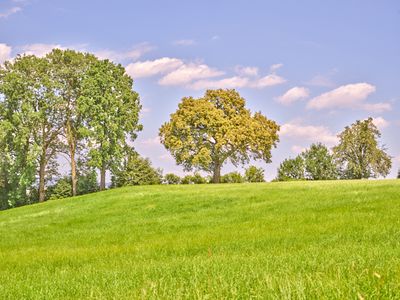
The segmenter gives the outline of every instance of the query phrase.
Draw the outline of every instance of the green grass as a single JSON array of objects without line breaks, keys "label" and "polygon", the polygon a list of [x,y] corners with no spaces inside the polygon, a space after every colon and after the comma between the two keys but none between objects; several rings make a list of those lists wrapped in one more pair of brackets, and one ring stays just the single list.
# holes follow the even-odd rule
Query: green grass
[{"label": "green grass", "polygon": [[70,199],[59,200],[0,212],[0,299],[80,299],[85,298],[108,299],[250,299],[391,299],[400,298],[400,180],[379,181],[309,182],[249,184],[129,187]]}]

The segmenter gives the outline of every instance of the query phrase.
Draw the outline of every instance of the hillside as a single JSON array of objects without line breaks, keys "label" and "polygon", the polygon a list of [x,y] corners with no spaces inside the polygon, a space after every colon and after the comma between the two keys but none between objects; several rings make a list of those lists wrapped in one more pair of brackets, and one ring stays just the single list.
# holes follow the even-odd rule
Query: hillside
[{"label": "hillside", "polygon": [[152,299],[210,298],[214,299],[231,298],[329,298],[346,299],[397,298],[400,294],[400,180],[378,181],[309,182],[250,184],[128,187],[69,199],[49,201],[45,203],[0,212],[0,299],[110,298],[121,299],[143,298]]}]

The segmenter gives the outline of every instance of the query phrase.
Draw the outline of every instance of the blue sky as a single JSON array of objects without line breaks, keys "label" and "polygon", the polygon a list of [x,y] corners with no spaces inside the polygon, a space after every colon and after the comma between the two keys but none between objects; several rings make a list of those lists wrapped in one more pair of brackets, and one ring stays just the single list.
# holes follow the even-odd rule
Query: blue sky
[{"label": "blue sky", "polygon": [[[336,135],[346,126],[358,119],[373,117],[382,134],[382,140],[393,159],[393,168],[390,177],[394,177],[400,165],[400,13],[400,1],[309,1],[154,1],[0,0],[0,62],[13,57],[18,53],[32,53],[41,56],[54,47],[89,51],[123,64],[134,80],[134,89],[139,92],[144,107],[141,120],[144,128],[134,145],[141,154],[151,158],[155,166],[163,168],[165,172],[183,173],[159,143],[157,137],[158,129],[176,109],[178,103],[183,96],[201,96],[206,88],[236,88],[247,101],[249,109],[259,110],[282,126],[278,148],[274,150],[271,164],[256,163],[264,168],[268,179],[274,178],[277,166],[285,157],[292,157],[312,143],[320,141],[330,146],[336,143]],[[228,164],[223,171],[229,171],[234,168]]]}]

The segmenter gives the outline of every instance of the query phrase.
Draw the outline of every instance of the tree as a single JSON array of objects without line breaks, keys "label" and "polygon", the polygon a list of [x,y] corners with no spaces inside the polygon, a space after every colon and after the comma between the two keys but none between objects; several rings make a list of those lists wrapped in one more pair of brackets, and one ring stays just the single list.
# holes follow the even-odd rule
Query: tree
[{"label": "tree", "polygon": [[85,135],[88,142],[90,161],[91,165],[99,169],[100,173],[100,190],[105,190],[106,171],[115,168],[123,160],[128,137],[133,141],[136,137],[136,132],[141,130],[142,127],[138,123],[139,112],[141,107],[138,94],[132,90],[133,81],[126,73],[124,68],[120,65],[116,65],[107,60],[102,61],[98,61],[90,66],[82,83],[82,94],[78,100],[78,104],[85,119],[85,125],[87,129]]},{"label": "tree", "polygon": [[305,168],[304,164],[305,164],[303,157],[299,154],[296,158],[292,159],[285,159],[280,165],[278,169],[278,174],[276,180],[279,181],[302,180],[305,180]]},{"label": "tree", "polygon": [[307,179],[316,180],[328,180],[337,179],[338,175],[338,171],[333,156],[329,152],[328,148],[319,142],[318,144],[312,144],[308,150],[305,151],[300,155],[304,158],[305,176]]},{"label": "tree", "polygon": [[245,100],[234,90],[219,90],[207,90],[204,97],[197,99],[190,97],[183,98],[176,112],[172,114],[169,122],[163,124],[159,132],[161,142],[171,153],[178,165],[183,165],[185,170],[199,169],[212,174],[214,183],[220,183],[221,167],[229,160],[236,166],[240,163],[247,163],[252,158],[256,160],[260,159],[268,163],[271,161],[271,149],[277,145],[279,126],[273,121],[268,119],[259,112],[252,114],[245,106]]},{"label": "tree", "polygon": [[264,175],[264,171],[262,168],[258,168],[255,166],[249,166],[245,171],[245,181],[248,182],[265,182]]},{"label": "tree", "polygon": [[98,61],[92,54],[82,53],[71,50],[65,50],[55,49],[50,53],[46,57],[52,70],[53,77],[58,83],[57,89],[63,100],[64,117],[63,124],[63,134],[65,138],[65,151],[69,156],[71,171],[71,181],[72,195],[75,196],[78,192],[77,155],[83,139],[82,133],[84,130],[84,121],[81,107],[78,100],[82,94],[82,83],[91,65]]},{"label": "tree", "polygon": [[390,156],[386,153],[386,149],[378,145],[378,140],[381,136],[380,132],[374,124],[372,118],[368,118],[367,120],[357,121],[350,126],[345,127],[344,131],[339,134],[339,145],[333,148],[334,156],[340,166],[342,178],[353,179],[366,179],[372,177],[387,176],[390,171],[392,165]]},{"label": "tree", "polygon": [[48,188],[47,195],[47,199],[50,200],[60,199],[70,197],[72,196],[71,183],[71,177],[63,176],[65,177],[60,178],[56,183]]},{"label": "tree", "polygon": [[184,184],[203,184],[207,183],[207,179],[201,176],[201,174],[197,173],[197,172],[192,175],[187,175],[182,178],[181,183]]},{"label": "tree", "polygon": [[167,184],[179,184],[181,183],[181,179],[178,175],[171,173],[169,173],[164,176],[164,182]]},{"label": "tree", "polygon": [[[63,118],[62,99],[58,91],[57,83],[52,76],[51,67],[45,59],[29,56],[19,56],[11,63],[6,63],[1,78],[1,92],[4,96],[3,111],[3,126],[9,134],[7,144],[16,155],[10,159],[19,163],[21,168],[27,168],[29,173],[37,165],[39,178],[38,191],[39,202],[45,201],[45,188],[48,166],[55,163],[56,155],[60,147],[59,135],[63,127]],[[25,175],[21,176],[25,182],[18,181],[19,187],[26,190],[31,183],[32,177],[26,178],[26,172],[19,170]],[[23,192],[15,198],[24,197]],[[16,139],[16,142],[9,139]],[[36,159],[36,164],[32,161]]]},{"label": "tree", "polygon": [[244,179],[242,175],[238,172],[231,172],[222,176],[221,181],[223,183],[243,183],[244,181]]},{"label": "tree", "polygon": [[114,171],[112,178],[112,186],[117,187],[135,185],[148,185],[161,184],[162,180],[162,173],[160,169],[153,168],[149,159],[140,157],[138,153],[131,151],[127,156],[124,161],[122,168],[118,170]]},{"label": "tree", "polygon": [[400,168],[397,175],[397,179],[400,179]]}]

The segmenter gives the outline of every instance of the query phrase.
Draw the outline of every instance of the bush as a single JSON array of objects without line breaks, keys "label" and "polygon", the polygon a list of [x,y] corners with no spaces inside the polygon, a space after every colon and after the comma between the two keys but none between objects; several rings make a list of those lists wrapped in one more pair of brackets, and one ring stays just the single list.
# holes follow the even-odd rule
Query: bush
[{"label": "bush", "polygon": [[196,172],[192,175],[187,175],[183,177],[181,183],[184,184],[204,184],[208,182],[208,180],[200,175],[200,174]]},{"label": "bush", "polygon": [[240,173],[236,171],[237,172],[231,172],[226,174],[222,176],[221,181],[223,183],[242,183],[244,182],[244,178],[243,177]]},{"label": "bush", "polygon": [[178,175],[171,173],[169,173],[164,176],[164,183],[169,184],[179,184],[181,183],[181,179]]},{"label": "bush", "polygon": [[258,168],[255,166],[249,166],[245,171],[245,181],[248,182],[265,182],[264,175],[264,171],[262,168]]}]

